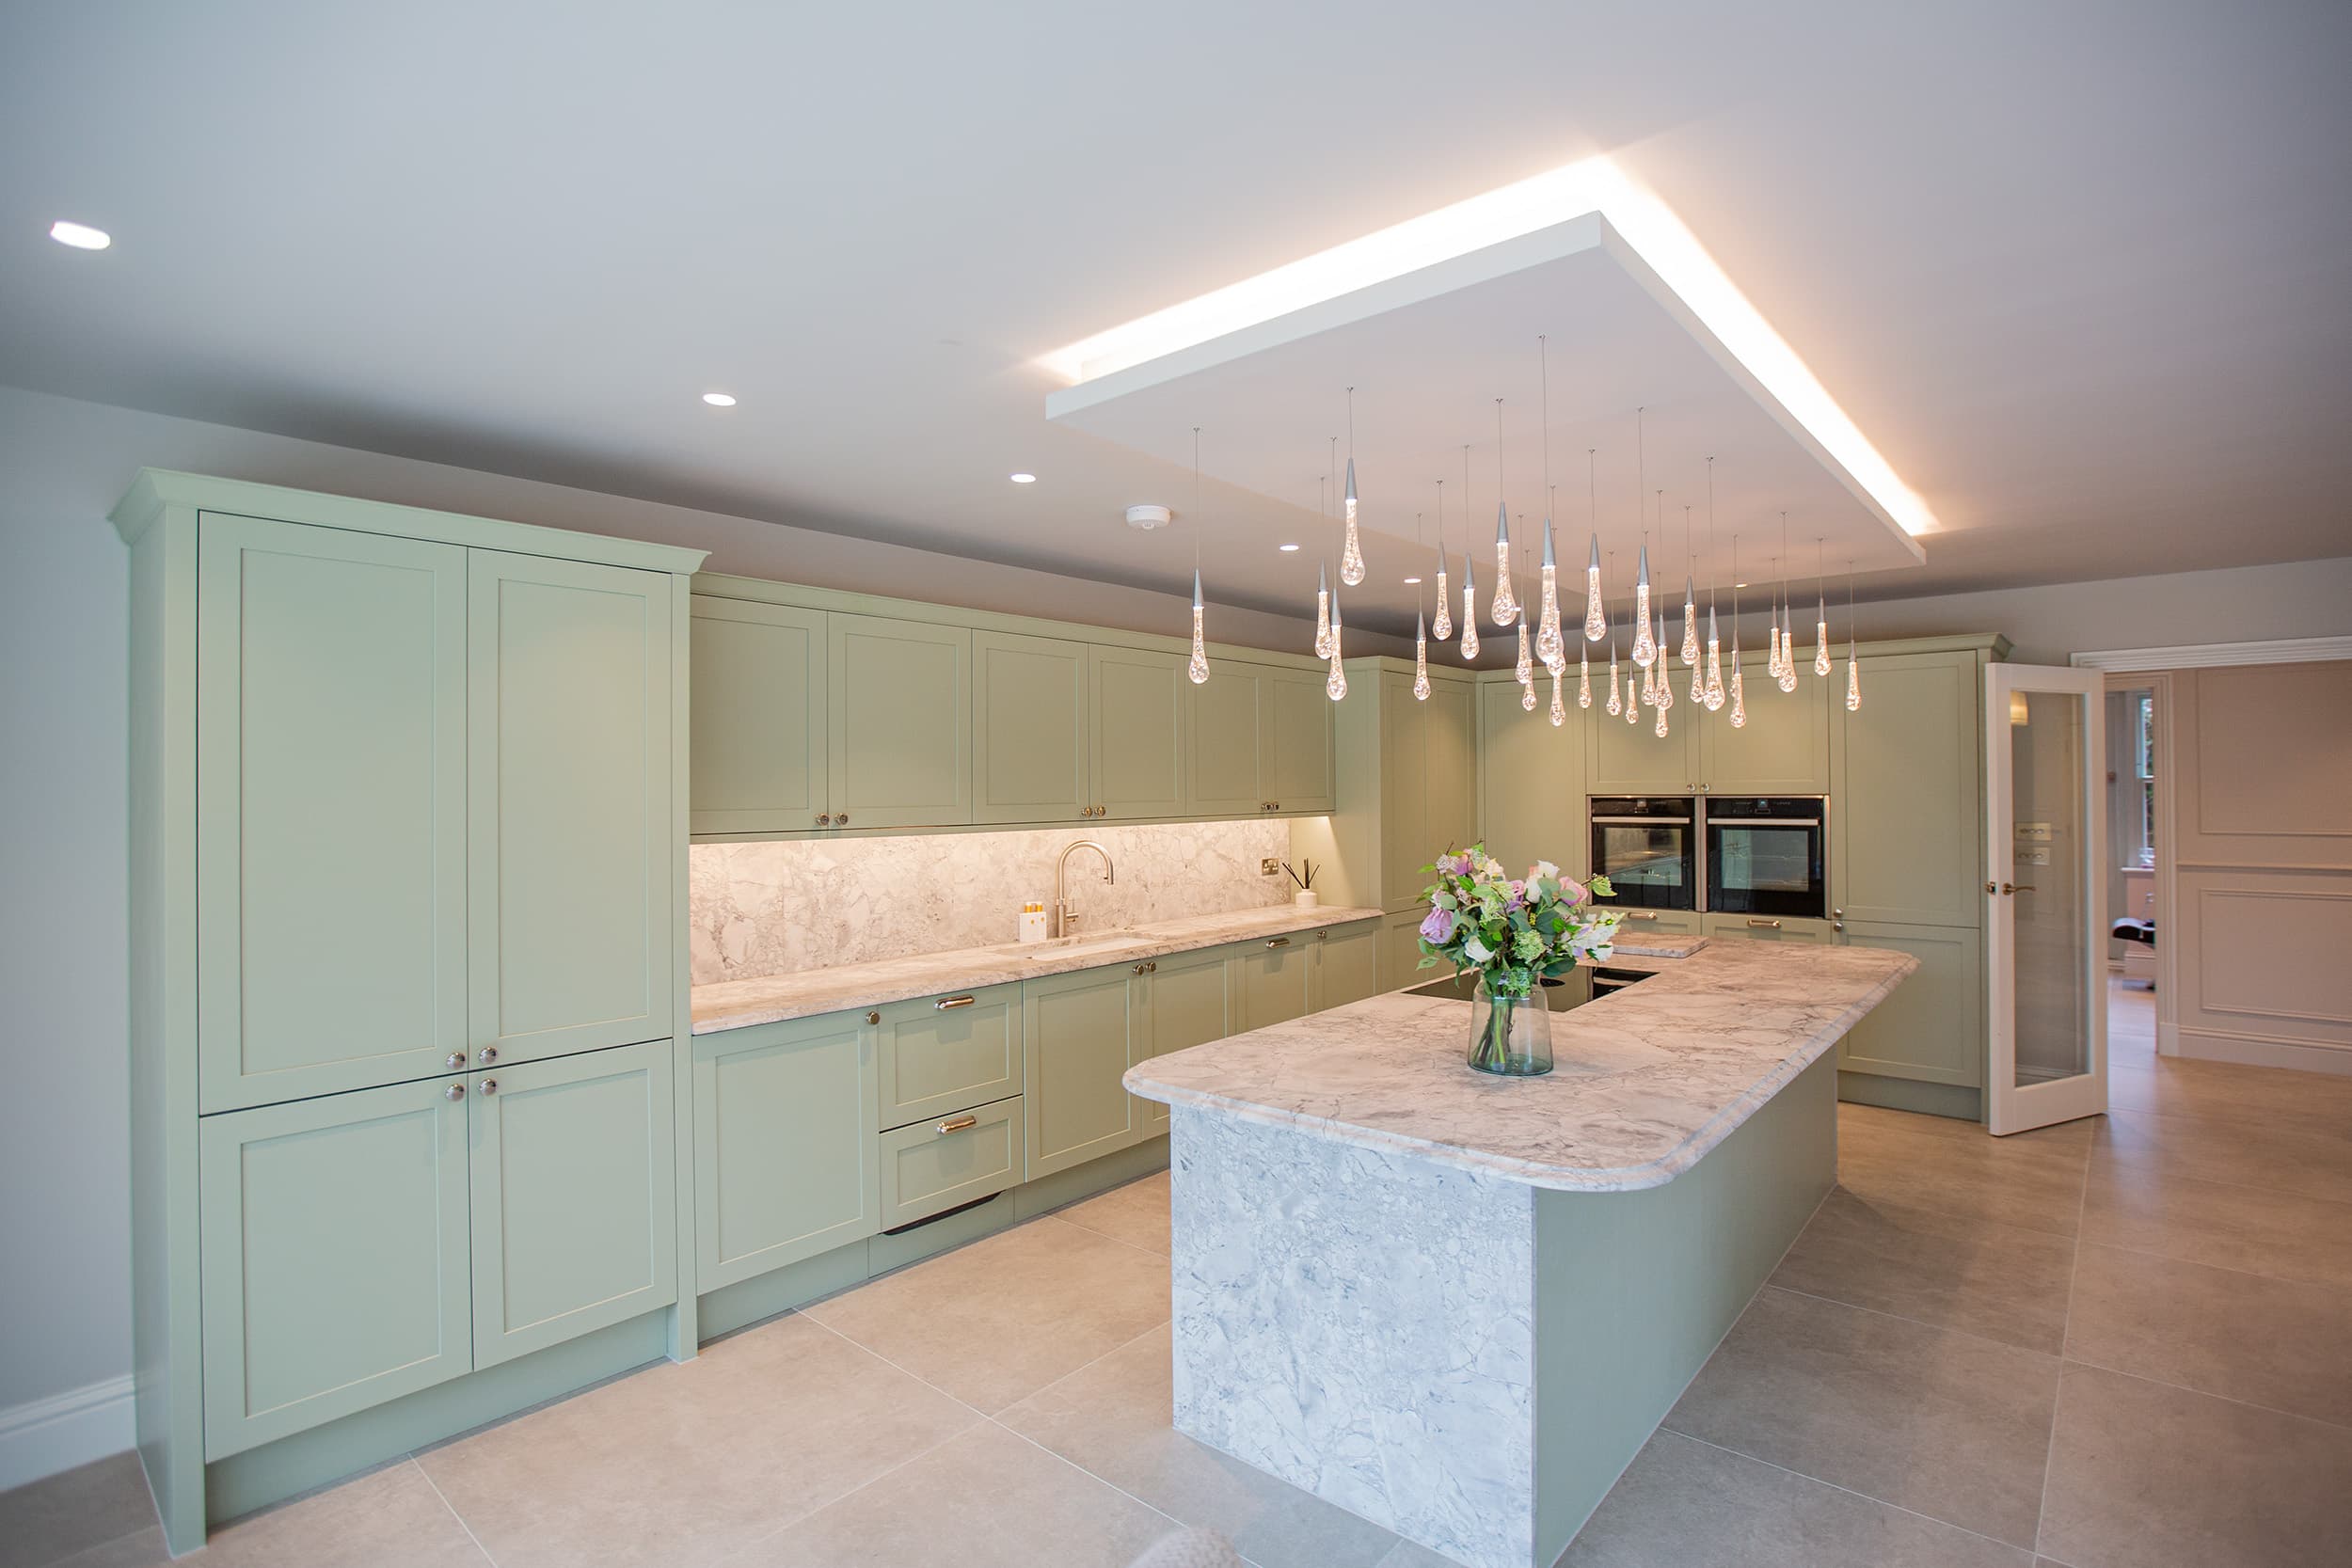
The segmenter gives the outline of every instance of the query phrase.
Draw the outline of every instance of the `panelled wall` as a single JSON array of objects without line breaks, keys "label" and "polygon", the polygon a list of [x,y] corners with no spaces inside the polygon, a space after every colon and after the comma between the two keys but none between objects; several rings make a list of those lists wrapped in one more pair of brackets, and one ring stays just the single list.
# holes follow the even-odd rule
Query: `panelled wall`
[{"label": "panelled wall", "polygon": [[2177,871],[2174,932],[2163,933],[2176,953],[2178,1037],[2182,1054],[2352,1073],[2352,661],[2189,670],[2172,674],[2174,821]]}]

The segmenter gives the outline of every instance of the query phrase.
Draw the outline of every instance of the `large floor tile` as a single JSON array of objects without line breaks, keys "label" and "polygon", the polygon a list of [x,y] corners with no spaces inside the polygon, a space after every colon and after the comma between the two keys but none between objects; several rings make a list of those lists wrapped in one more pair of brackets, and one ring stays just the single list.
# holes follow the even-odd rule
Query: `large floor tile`
[{"label": "large floor tile", "polygon": [[1781,1288],[1977,1334],[2055,1354],[2063,1343],[2074,1243],[2062,1236],[1865,1199],[1841,1189],[1833,1191],[1771,1277]]},{"label": "large floor tile", "polygon": [[164,1568],[172,1561],[160,1527],[155,1526],[74,1554],[53,1564],[51,1568]]},{"label": "large floor tile", "polygon": [[993,1423],[984,1423],[743,1552],[730,1568],[902,1568],[908,1564],[950,1562],[964,1568],[1122,1568],[1152,1542],[1179,1528],[1177,1522]]},{"label": "large floor tile", "polygon": [[198,1561],[204,1568],[488,1568],[489,1560],[415,1464],[405,1459],[357,1480],[262,1513],[214,1532]]},{"label": "large floor tile", "polygon": [[2169,1174],[2156,1166],[2094,1162],[2089,1180],[2082,1230],[2084,1240],[2278,1277],[2352,1288],[2352,1205],[2273,1190],[2215,1182]]},{"label": "large floor tile", "polygon": [[1645,1447],[1561,1560],[1561,1568],[2027,1568],[2030,1553],[1672,1433],[1661,1432]]},{"label": "large floor tile", "polygon": [[125,1451],[0,1493],[0,1568],[43,1568],[64,1558],[156,1526],[157,1519],[136,1454]]},{"label": "large floor tile", "polygon": [[1058,1219],[1047,1218],[1016,1227],[807,1308],[808,1314],[967,1403],[993,1414],[1124,1343],[1171,1316],[1168,1260]]},{"label": "large floor tile", "polygon": [[2061,1391],[2039,1550],[2076,1568],[2340,1568],[2352,1555],[2352,1431],[2092,1368],[2068,1366]]},{"label": "large floor tile", "polygon": [[1171,1340],[1164,1325],[1002,1412],[1001,1422],[1184,1523],[1218,1530],[1259,1568],[1373,1568],[1398,1542],[1390,1531],[1175,1432],[1171,1423]]},{"label": "large floor tile", "polygon": [[1761,1291],[1665,1419],[1669,1429],[2022,1547],[2032,1544],[2059,1363],[2051,1355],[1767,1287]]},{"label": "large floor tile", "polygon": [[422,1454],[420,1463],[502,1567],[707,1563],[767,1535],[977,1423],[977,1414],[812,1322],[795,1315],[724,1339],[689,1364],[658,1366]]},{"label": "large floor tile", "polygon": [[2032,1148],[2046,1152],[2056,1149],[2088,1149],[2100,1119],[2093,1116],[1994,1139],[1978,1121],[1896,1110],[1852,1102],[1839,1102],[1838,1113],[1840,1130],[1911,1132],[2009,1148]]},{"label": "large floor tile", "polygon": [[2109,1073],[2110,1108],[2337,1138],[2352,1138],[2352,1077],[2177,1057],[2153,1057],[2144,1069],[2115,1064]]},{"label": "large floor tile", "polygon": [[2076,1229],[2087,1164],[2085,1148],[1999,1139],[1954,1123],[1956,1131],[1915,1128],[1903,1123],[1940,1119],[1905,1117],[1902,1122],[1841,1117],[1838,1165],[1839,1183],[1866,1201],[1924,1210],[2071,1237]]},{"label": "large floor tile", "polygon": [[2167,1173],[2233,1184],[2266,1187],[2342,1202],[2352,1202],[2352,1139],[2265,1127],[2257,1133],[2236,1124],[2117,1110],[2105,1118],[2092,1152],[2094,1162],[2152,1166]]},{"label": "large floor tile", "polygon": [[2066,1348],[2068,1357],[2212,1394],[2352,1426],[2352,1291],[2277,1279],[2086,1243],[2075,1277]]},{"label": "large floor tile", "polygon": [[1057,1212],[1058,1219],[1165,1256],[1170,1252],[1170,1176],[1166,1170],[1111,1190]]}]

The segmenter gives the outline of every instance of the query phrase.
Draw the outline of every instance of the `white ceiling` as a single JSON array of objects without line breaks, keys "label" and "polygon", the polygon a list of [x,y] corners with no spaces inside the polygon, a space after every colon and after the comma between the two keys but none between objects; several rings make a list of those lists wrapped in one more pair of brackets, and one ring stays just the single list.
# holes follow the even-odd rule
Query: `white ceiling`
[{"label": "white ceiling", "polygon": [[[1189,500],[1184,467],[1046,421],[1041,354],[1213,288],[1597,150],[1669,205],[1940,520],[1906,594],[2352,553],[2352,201],[2348,7],[2124,1],[1681,7],[1283,5],[755,8],[710,4],[83,4],[8,8],[0,46],[0,382],[1152,587],[1188,586],[1192,540],[1124,528],[1126,504]],[[1212,484],[1203,560],[1237,601],[1291,609],[1311,591],[1313,558],[1271,552],[1298,506]],[[44,236],[65,215],[113,230],[112,251],[71,252]],[[1376,601],[1408,626],[1411,589]],[[742,399],[723,413],[697,401],[714,387]]]}]

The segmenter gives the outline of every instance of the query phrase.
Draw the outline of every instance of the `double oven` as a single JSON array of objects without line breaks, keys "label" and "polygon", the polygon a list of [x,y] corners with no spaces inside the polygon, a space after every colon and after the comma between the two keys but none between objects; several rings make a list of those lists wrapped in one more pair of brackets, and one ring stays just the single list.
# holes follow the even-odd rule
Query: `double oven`
[{"label": "double oven", "polygon": [[1793,918],[1825,918],[1830,911],[1825,872],[1827,799],[1820,796],[1740,797],[1595,797],[1589,804],[1593,873],[1608,878],[1614,891],[1604,905],[1633,910],[1678,911]]}]

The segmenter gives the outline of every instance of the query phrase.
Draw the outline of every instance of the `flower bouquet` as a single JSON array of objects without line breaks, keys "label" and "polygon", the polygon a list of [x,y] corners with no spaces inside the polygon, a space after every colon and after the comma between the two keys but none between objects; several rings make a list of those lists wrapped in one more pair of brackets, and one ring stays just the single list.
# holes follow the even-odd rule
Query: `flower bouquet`
[{"label": "flower bouquet", "polygon": [[1582,957],[1607,960],[1621,913],[1595,907],[1592,898],[1613,893],[1605,877],[1580,885],[1549,861],[1534,864],[1523,878],[1512,878],[1480,845],[1443,855],[1423,869],[1437,879],[1425,891],[1431,906],[1419,929],[1422,969],[1451,962],[1457,976],[1467,969],[1477,972],[1475,1024],[1467,1061],[1475,1069],[1505,1075],[1536,1075],[1551,1069],[1549,1014],[1538,990],[1544,979],[1569,973]]}]

